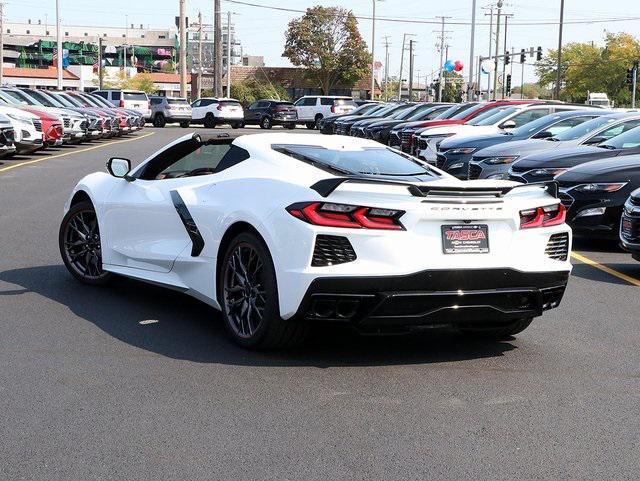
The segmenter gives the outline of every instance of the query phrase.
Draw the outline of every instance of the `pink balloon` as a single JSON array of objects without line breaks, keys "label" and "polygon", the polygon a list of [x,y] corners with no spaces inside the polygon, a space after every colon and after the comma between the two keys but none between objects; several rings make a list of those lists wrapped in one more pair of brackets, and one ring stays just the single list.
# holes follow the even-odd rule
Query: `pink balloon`
[{"label": "pink balloon", "polygon": [[462,70],[464,66],[462,62],[460,61],[456,61],[454,64],[454,70],[456,71],[460,71]]}]

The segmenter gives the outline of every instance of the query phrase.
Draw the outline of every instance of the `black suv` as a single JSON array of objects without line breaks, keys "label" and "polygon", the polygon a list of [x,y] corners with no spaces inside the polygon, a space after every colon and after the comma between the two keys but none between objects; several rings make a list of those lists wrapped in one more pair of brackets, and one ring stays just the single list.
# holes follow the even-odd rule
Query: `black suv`
[{"label": "black suv", "polygon": [[244,125],[259,125],[264,129],[271,129],[273,125],[281,125],[291,129],[295,129],[297,118],[297,111],[292,102],[277,100],[262,99],[252,103],[244,112]]}]

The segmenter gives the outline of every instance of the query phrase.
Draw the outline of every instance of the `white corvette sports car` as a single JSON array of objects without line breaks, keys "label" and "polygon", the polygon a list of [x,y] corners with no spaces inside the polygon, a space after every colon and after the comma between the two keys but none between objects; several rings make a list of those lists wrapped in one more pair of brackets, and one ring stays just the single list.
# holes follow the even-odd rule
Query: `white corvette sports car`
[{"label": "white corvette sports car", "polygon": [[514,335],[527,327],[533,318],[560,304],[571,268],[569,257],[571,235],[554,183],[525,185],[504,181],[460,181],[414,158],[370,140],[307,134],[272,133],[241,136],[188,134],[176,140],[132,169],[128,159],[111,158],[106,171],[89,174],[77,184],[66,205],[58,239],[63,261],[75,278],[90,284],[101,284],[118,274],[178,289],[220,309],[227,329],[235,340],[245,347],[286,346],[301,340],[310,324],[325,321],[349,323],[362,332],[380,333],[446,326],[498,336]]}]

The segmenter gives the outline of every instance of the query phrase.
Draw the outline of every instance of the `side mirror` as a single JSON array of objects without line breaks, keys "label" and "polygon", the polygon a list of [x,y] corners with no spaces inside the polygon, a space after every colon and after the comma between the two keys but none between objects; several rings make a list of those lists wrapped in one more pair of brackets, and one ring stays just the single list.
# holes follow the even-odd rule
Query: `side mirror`
[{"label": "side mirror", "polygon": [[548,131],[549,130],[545,130],[540,132],[539,132],[532,137],[532,138],[537,139],[542,139],[549,138],[553,136],[552,132]]},{"label": "side mirror", "polygon": [[506,120],[502,125],[501,123],[500,128],[505,129],[511,129],[516,128],[516,124],[514,120]]},{"label": "side mirror", "polygon": [[609,140],[608,139],[602,136],[595,136],[589,139],[584,142],[585,145],[595,145],[605,141],[605,140]]},{"label": "side mirror", "polygon": [[109,173],[113,176],[119,178],[125,178],[131,169],[131,164],[130,160],[122,158],[112,157],[107,161],[106,166]]}]

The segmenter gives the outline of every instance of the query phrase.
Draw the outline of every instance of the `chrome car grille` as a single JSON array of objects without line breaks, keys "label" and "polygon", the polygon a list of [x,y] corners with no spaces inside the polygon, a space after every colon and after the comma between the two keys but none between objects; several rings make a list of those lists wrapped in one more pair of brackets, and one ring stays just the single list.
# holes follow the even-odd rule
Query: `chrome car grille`
[{"label": "chrome car grille", "polygon": [[418,145],[419,149],[423,150],[427,148],[427,140],[424,138],[419,138]]},{"label": "chrome car grille", "polygon": [[37,119],[33,119],[32,121],[36,131],[41,132],[42,132],[42,124],[41,120]]},{"label": "chrome car grille", "polygon": [[69,128],[71,124],[71,119],[68,117],[64,117],[63,120],[63,124],[64,128]]},{"label": "chrome car grille", "polygon": [[545,254],[552,259],[560,261],[565,261],[568,259],[569,243],[569,234],[565,232],[551,235],[548,242],[545,250]]},{"label": "chrome car grille", "polygon": [[392,146],[397,146],[401,145],[401,141],[400,132],[398,131],[393,131],[390,133],[389,140],[389,145]]}]

